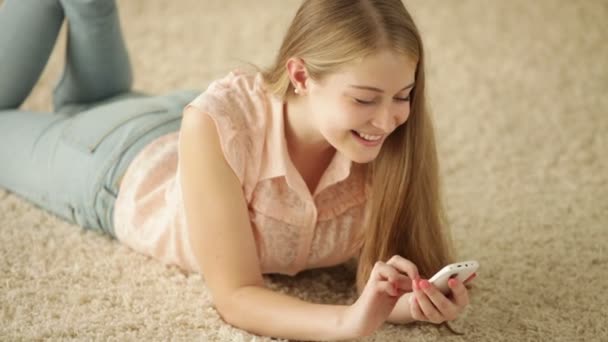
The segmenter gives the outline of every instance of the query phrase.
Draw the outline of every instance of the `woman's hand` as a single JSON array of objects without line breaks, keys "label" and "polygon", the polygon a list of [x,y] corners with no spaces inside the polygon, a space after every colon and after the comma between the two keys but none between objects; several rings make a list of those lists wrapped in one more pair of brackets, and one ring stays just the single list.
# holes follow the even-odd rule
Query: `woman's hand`
[{"label": "woman's hand", "polygon": [[398,300],[404,293],[412,291],[412,283],[419,278],[417,267],[410,261],[395,254],[387,263],[378,262],[374,265],[369,278],[357,301],[346,309],[343,319],[344,327],[356,338],[370,335],[386,321]]},{"label": "woman's hand", "polygon": [[469,303],[468,291],[462,282],[455,279],[451,279],[447,282],[452,292],[447,296],[442,293],[434,286],[426,280],[423,279],[418,281],[412,280],[413,293],[409,299],[410,309],[410,314],[414,320],[430,322],[436,324],[454,320],[461,314]]}]

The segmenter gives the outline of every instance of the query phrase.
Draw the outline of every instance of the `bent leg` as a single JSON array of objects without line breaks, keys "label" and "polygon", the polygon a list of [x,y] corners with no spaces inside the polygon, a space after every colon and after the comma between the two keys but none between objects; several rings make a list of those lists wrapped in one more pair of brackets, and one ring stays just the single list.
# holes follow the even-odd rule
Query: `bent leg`
[{"label": "bent leg", "polygon": [[66,56],[66,64],[61,78],[54,91],[54,101],[55,111],[62,112],[66,105],[75,104],[91,104],[129,91],[132,83],[132,72],[128,54],[122,35],[119,19],[117,6],[114,0],[60,0],[63,7],[68,24],[68,38]]},{"label": "bent leg", "polygon": [[47,62],[57,38],[64,16],[59,0],[6,0],[0,8],[0,110],[5,109],[18,108],[28,96],[41,74]]}]

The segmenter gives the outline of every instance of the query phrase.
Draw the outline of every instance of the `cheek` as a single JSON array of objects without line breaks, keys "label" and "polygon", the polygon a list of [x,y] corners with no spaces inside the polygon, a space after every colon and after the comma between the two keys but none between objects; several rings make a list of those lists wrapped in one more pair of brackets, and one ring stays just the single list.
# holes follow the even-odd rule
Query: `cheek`
[{"label": "cheek", "polygon": [[373,116],[373,112],[363,107],[358,106],[351,103],[343,103],[336,109],[335,120],[336,127],[340,127],[344,130],[350,131],[352,129],[356,129],[366,125],[367,122],[370,121]]},{"label": "cheek", "polygon": [[344,116],[344,109],[337,103],[333,101],[326,101],[322,103],[318,103],[314,111],[318,125],[322,130],[334,130],[342,124]]},{"label": "cheek", "polygon": [[341,145],[349,131],[351,129],[344,120],[342,115],[338,115],[335,111],[332,116],[328,116],[324,117],[318,122],[320,131],[327,141],[335,147]]},{"label": "cheek", "polygon": [[333,114],[326,122],[326,126],[327,130],[331,130],[334,135],[342,135],[349,134],[350,130],[359,128],[365,124],[364,117],[360,114],[351,110],[344,108],[340,108],[333,113]]},{"label": "cheek", "polygon": [[320,117],[317,117],[317,123],[322,134],[331,144],[341,144],[346,140],[351,138],[351,130],[365,126],[367,121],[369,121],[369,115],[360,108],[358,108],[349,103],[343,101],[331,102],[328,101],[323,109],[316,113],[322,113]]}]

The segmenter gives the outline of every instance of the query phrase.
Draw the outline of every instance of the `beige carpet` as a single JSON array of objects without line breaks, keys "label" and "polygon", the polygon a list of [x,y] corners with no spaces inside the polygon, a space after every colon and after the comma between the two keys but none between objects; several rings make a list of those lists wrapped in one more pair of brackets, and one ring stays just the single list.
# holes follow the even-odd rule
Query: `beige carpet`
[{"label": "beige carpet", "polygon": [[[453,326],[467,335],[453,336],[446,329],[424,324],[405,326],[386,325],[367,341],[608,341],[608,275],[608,96],[608,1],[593,0],[569,1],[564,0],[411,0],[407,2],[421,29],[427,46],[430,98],[436,119],[449,215],[461,259],[477,258],[482,265],[470,308]],[[84,231],[34,207],[13,194],[0,190],[0,341],[37,340],[139,340],[270,341],[224,324],[211,304],[200,275],[184,275],[176,267],[166,267],[100,235]],[[121,16],[135,71],[135,88],[157,94],[179,88],[205,89],[209,82],[245,60],[260,64],[269,63],[300,1],[274,0],[121,0]],[[315,302],[346,303],[354,299],[350,286],[354,275],[347,266],[304,273],[295,278],[268,277],[269,286]],[[50,111],[51,90],[63,64],[64,34],[42,78],[23,108]]]}]

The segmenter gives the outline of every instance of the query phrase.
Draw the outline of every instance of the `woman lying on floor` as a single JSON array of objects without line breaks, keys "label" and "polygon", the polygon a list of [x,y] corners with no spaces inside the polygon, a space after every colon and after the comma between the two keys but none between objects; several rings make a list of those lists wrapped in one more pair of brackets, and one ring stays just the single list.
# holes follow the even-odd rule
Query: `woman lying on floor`
[{"label": "woman lying on floor", "polygon": [[[466,286],[454,279],[450,283],[452,293],[446,297],[425,279],[454,259],[441,205],[437,153],[432,125],[425,103],[424,52],[419,32],[401,0],[304,0],[290,26],[272,67],[254,72],[235,71],[212,83],[205,92],[179,91],[158,97],[131,91],[132,75],[114,0],[6,0],[0,10],[0,161],[0,185],[49,211],[83,227],[101,231],[137,251],[204,276],[218,312],[226,322],[255,334],[302,340],[336,340],[370,335],[385,322],[429,321],[437,324],[457,318],[469,302]],[[352,305],[332,305],[311,303],[264,288],[263,273],[295,274],[303,270],[337,265],[355,257],[358,261],[357,280],[358,298]],[[65,15],[69,24],[66,67],[54,93],[54,113],[47,115],[17,110],[39,78],[54,45]]]}]

